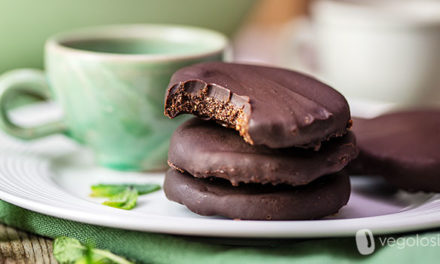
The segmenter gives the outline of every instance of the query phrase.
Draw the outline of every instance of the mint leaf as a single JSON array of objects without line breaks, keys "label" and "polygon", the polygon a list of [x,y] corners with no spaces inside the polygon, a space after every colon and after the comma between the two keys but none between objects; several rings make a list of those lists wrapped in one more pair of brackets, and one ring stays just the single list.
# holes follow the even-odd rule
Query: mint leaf
[{"label": "mint leaf", "polygon": [[133,263],[106,250],[97,249],[90,246],[84,246],[77,240],[72,238],[66,237],[59,237],[55,239],[53,246],[53,254],[57,261],[61,264],[133,264]]},{"label": "mint leaf", "polygon": [[[94,257],[93,250],[93,246],[90,244],[86,244],[85,256],[84,258],[87,264],[91,264],[94,263],[93,258]],[[75,264],[78,264],[78,260],[77,263]]]},{"label": "mint leaf", "polygon": [[95,197],[111,197],[124,191],[128,188],[131,188],[136,189],[139,195],[147,194],[158,190],[161,188],[160,185],[156,184],[99,184],[91,186],[92,192],[90,196]]},{"label": "mint leaf", "polygon": [[138,191],[136,189],[132,188],[128,187],[130,188],[127,188],[122,192],[110,197],[111,198],[107,201],[103,202],[103,204],[109,206],[122,209],[129,210],[135,207],[137,202],[138,195]]},{"label": "mint leaf", "polygon": [[58,262],[62,264],[66,263],[67,264],[74,263],[84,255],[84,253],[85,247],[81,245],[81,243],[77,240],[72,238],[66,237],[60,237],[55,239],[53,246],[53,253]]},{"label": "mint leaf", "polygon": [[150,193],[159,190],[162,186],[155,184],[128,184],[99,184],[91,186],[92,192],[90,196],[95,197],[109,197],[110,199],[102,204],[122,209],[129,210],[136,206],[138,196],[141,195]]}]

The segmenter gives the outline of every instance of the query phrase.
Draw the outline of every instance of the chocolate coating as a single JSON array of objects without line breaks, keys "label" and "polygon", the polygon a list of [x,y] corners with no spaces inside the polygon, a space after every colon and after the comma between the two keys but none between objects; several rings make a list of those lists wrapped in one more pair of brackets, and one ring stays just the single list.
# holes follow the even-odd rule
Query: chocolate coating
[{"label": "chocolate coating", "polygon": [[271,148],[300,147],[312,147],[319,150],[320,143],[330,138],[343,135],[351,124],[349,107],[344,97],[339,93],[327,85],[313,78],[294,71],[278,68],[250,65],[216,62],[208,62],[194,65],[180,69],[172,76],[165,100],[165,115],[172,118],[183,113],[191,113],[206,119],[213,119],[229,127],[235,128],[248,143],[256,145],[265,145]]},{"label": "chocolate coating", "polygon": [[350,184],[348,176],[344,174],[327,175],[308,185],[299,187],[294,187],[283,185],[276,186],[268,185],[250,184],[233,187],[227,181],[220,179],[200,179],[171,169],[167,171],[164,186],[164,191],[168,199],[182,204],[195,213],[208,216],[213,215],[218,215],[236,219],[261,220],[300,220],[321,218],[335,213],[348,202],[350,194]]},{"label": "chocolate coating", "polygon": [[211,121],[205,121],[194,118],[187,121],[177,128],[172,137],[169,150],[168,158],[170,166],[181,171],[185,171],[196,177],[205,178],[213,176],[229,180],[233,185],[237,185],[241,182],[246,183],[279,184],[283,183],[291,185],[305,185],[323,175],[337,172],[341,170],[353,159],[358,155],[354,135],[350,132],[342,137],[333,139],[324,143],[320,151],[314,151],[310,149],[293,148],[277,149],[271,149],[264,146],[252,146],[243,141],[236,131],[222,127]]},{"label": "chocolate coating", "polygon": [[351,171],[361,174],[375,174],[383,176],[387,181],[400,188],[410,191],[440,192],[440,110],[418,110],[416,111],[409,111],[386,114],[373,119],[365,119],[355,118],[353,124],[353,130],[356,136],[358,146],[360,150],[359,157],[355,160],[351,166]]}]

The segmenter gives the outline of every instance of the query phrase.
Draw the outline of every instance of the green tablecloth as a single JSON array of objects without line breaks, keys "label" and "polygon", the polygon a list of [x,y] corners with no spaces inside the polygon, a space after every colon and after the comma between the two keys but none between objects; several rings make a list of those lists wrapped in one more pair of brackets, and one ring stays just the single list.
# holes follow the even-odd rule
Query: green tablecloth
[{"label": "green tablecloth", "polygon": [[[408,246],[403,249],[397,245],[382,247],[376,243],[376,250],[372,255],[363,256],[358,253],[354,238],[339,238],[312,240],[269,241],[263,246],[228,246],[202,239],[122,230],[79,223],[56,218],[26,210],[0,200],[0,221],[13,227],[44,236],[53,238],[61,236],[73,237],[84,243],[91,241],[99,248],[107,249],[119,255],[124,256],[139,263],[161,263],[172,264],[186,263],[190,264],[203,263],[275,263],[351,263],[355,262],[368,263],[436,263],[440,262],[440,245],[436,244],[428,246]],[[418,233],[418,239],[438,239],[439,232]],[[404,238],[415,238],[415,234],[404,236]]]}]

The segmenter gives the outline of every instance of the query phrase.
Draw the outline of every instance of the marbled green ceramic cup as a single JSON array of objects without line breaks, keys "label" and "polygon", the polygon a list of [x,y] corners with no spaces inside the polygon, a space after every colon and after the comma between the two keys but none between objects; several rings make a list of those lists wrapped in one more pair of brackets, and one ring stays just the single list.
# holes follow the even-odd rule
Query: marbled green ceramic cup
[{"label": "marbled green ceramic cup", "polygon": [[[172,133],[181,122],[168,120],[163,114],[164,95],[171,75],[179,68],[202,61],[222,60],[227,41],[223,35],[210,30],[181,26],[157,25],[120,25],[84,29],[56,35],[46,42],[45,55],[46,72],[28,69],[15,70],[7,73],[0,77],[0,127],[9,134],[22,139],[35,139],[58,133],[63,133],[93,149],[99,164],[107,167],[124,170],[159,170],[165,168],[169,139]],[[56,122],[29,128],[22,127],[14,123],[8,116],[7,104],[15,97],[31,96],[39,98],[55,100],[61,107],[64,113],[63,119]]]}]

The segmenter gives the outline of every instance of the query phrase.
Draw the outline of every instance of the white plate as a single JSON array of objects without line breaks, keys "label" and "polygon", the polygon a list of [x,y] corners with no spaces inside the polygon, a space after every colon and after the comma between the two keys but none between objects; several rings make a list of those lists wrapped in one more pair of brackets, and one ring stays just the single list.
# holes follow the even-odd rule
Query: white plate
[{"label": "white plate", "polygon": [[[150,174],[146,173],[118,172],[95,166],[91,152],[62,136],[55,136],[31,142],[22,142],[0,134],[0,199],[30,210],[57,217],[97,225],[134,230],[187,235],[224,237],[262,238],[328,237],[339,236],[352,236],[358,229],[369,228],[376,234],[391,233],[432,228],[440,226],[440,195],[419,193],[413,194],[393,190],[379,180],[366,177],[357,177],[352,180],[353,190],[349,203],[338,214],[323,220],[305,221],[237,221],[214,217],[204,217],[191,213],[185,207],[167,200],[162,191],[140,197],[138,205],[135,209],[128,211],[108,207],[100,204],[102,200],[89,197],[90,187],[94,183],[110,182],[163,183],[163,173]],[[53,106],[41,106],[22,109],[13,115],[19,119],[36,120],[38,116],[47,116],[55,113]]]}]

